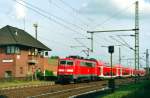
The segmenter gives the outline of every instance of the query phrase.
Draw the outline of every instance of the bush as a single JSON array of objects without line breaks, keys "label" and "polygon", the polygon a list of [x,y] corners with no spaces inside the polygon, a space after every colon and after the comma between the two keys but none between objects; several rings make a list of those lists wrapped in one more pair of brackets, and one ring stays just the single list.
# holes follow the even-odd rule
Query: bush
[{"label": "bush", "polygon": [[52,56],[49,58],[54,59],[59,59],[59,56]]},{"label": "bush", "polygon": [[45,70],[45,76],[54,76],[53,71]]}]

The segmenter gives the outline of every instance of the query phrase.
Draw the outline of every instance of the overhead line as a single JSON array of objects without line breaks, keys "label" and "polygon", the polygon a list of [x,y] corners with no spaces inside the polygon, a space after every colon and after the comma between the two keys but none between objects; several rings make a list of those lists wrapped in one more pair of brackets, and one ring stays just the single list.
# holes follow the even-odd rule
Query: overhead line
[{"label": "overhead line", "polygon": [[[53,19],[51,17],[47,16],[47,15],[43,14],[43,12],[47,14],[51,14],[46,12],[46,11],[43,10],[28,3],[25,2],[25,1],[21,0],[21,1],[25,2],[26,4],[30,5],[30,6],[27,6],[27,5],[22,4],[22,3],[18,2],[17,0],[12,0],[20,4],[20,5],[25,6],[27,8],[37,13],[40,15],[60,25],[60,26],[63,26],[64,28],[71,30],[71,31],[75,32],[83,36],[85,36],[84,34],[80,33],[77,31]],[[38,10],[40,10],[39,12]],[[30,6],[32,6],[30,7]],[[43,11],[41,12],[41,11]],[[54,16],[56,18],[56,17]],[[60,20],[60,19],[59,20]]]},{"label": "overhead line", "polygon": [[134,51],[136,51],[131,47],[130,47],[118,40],[112,36],[109,37],[116,41],[120,43],[122,45]]},{"label": "overhead line", "polygon": [[[53,2],[52,4],[56,6],[58,8],[63,9],[55,3]],[[95,42],[99,44],[99,42],[97,41]],[[50,0],[48,0],[49,2],[50,3],[51,3]],[[67,11],[65,9],[62,10]],[[107,39],[102,39],[105,40]],[[111,43],[110,40],[109,42]],[[70,5],[70,7],[71,7],[71,6]],[[72,9],[73,11],[73,8]],[[72,15],[72,14],[71,13],[71,15]],[[86,24],[85,23],[85,25],[86,25]],[[88,26],[88,25],[87,24],[87,26]],[[83,46],[83,43],[82,44]]]},{"label": "overhead line", "polygon": [[74,38],[78,43],[87,48],[88,48],[88,47],[78,40],[78,38]]},{"label": "overhead line", "polygon": [[64,22],[65,23],[71,24],[72,25],[79,29],[86,31],[87,30],[75,24],[69,22],[62,18],[52,14],[53,13],[50,13],[44,10],[33,5],[23,0],[20,0],[34,8],[38,9],[38,10],[43,12],[54,17],[59,20]]},{"label": "overhead line", "polygon": [[[53,2],[52,4],[58,8],[62,10],[64,10],[64,11],[69,13],[69,15],[73,15],[73,14],[62,7],[61,7],[55,3]],[[83,23],[81,24],[84,25],[88,27],[89,25],[86,23],[80,18],[77,19],[81,22],[79,23]],[[49,3],[51,3],[50,0],[49,1]]]},{"label": "overhead line", "polygon": [[129,47],[131,47],[121,36],[117,36]]},{"label": "overhead line", "polygon": [[125,8],[114,14],[110,17],[106,19],[102,22],[100,24],[96,24],[94,27],[94,28],[100,26],[104,25],[106,23],[112,19],[117,16],[121,13],[124,13],[124,10],[126,10],[130,8],[131,6],[132,5],[136,2],[133,2],[133,3]]},{"label": "overhead line", "polygon": [[[68,27],[63,24],[58,22],[58,21],[55,20],[50,18],[49,16],[45,15],[44,14],[40,12],[35,9],[34,9],[31,7],[24,5],[21,3],[15,0],[13,1],[15,1],[21,5],[24,6],[29,9],[33,11],[46,18],[64,27],[68,29],[81,35],[83,34],[80,33],[79,33],[76,31]],[[83,35],[83,36],[84,36],[85,35]]]},{"label": "overhead line", "polygon": [[[61,2],[65,5],[69,7],[71,10],[72,8],[72,11],[76,13],[81,16],[83,16],[81,14],[77,13],[78,11],[69,4],[67,3],[63,0],[58,0]],[[90,21],[88,22],[93,22],[91,21],[89,20],[94,20],[88,17],[86,17],[84,16],[86,20]]]},{"label": "overhead line", "polygon": [[61,45],[69,47],[70,46],[63,43],[52,40],[46,38],[41,36],[38,36],[41,38],[48,41],[49,42],[50,41],[54,43],[61,44]]},{"label": "overhead line", "polygon": [[[67,29],[71,30],[71,31],[75,32],[85,37],[87,37],[87,36],[85,36],[84,34],[80,33],[79,32],[51,18],[51,17],[47,16],[42,13],[38,11],[36,9],[40,10],[41,11],[47,14],[50,14],[50,13],[49,13],[43,10],[43,9],[41,9],[23,0],[20,1],[23,1],[25,4],[28,4],[29,6],[27,6],[15,0],[13,1],[16,1],[18,3],[34,11],[37,13],[45,17],[54,22],[66,28]],[[54,16],[55,17],[54,15],[51,14],[51,16]],[[84,29],[84,31],[86,31],[86,29]],[[29,6],[31,6],[30,8]],[[63,22],[65,22],[64,20]],[[34,7],[32,8],[32,7]],[[35,9],[34,9],[35,8]],[[57,16],[56,16],[57,17]],[[78,26],[79,27],[79,26]],[[83,29],[82,29],[83,30]]]}]

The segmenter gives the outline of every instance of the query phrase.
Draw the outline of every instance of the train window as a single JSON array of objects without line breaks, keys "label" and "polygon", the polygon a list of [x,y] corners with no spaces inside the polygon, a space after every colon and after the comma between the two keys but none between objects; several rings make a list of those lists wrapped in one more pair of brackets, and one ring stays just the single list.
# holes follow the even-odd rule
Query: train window
[{"label": "train window", "polygon": [[95,67],[97,65],[94,63],[92,63],[92,66]]},{"label": "train window", "polygon": [[73,61],[67,61],[67,65],[73,65]]},{"label": "train window", "polygon": [[80,62],[81,67],[82,66],[85,66],[85,62]]},{"label": "train window", "polygon": [[62,61],[64,60],[60,61],[60,64],[64,64],[62,65],[66,64],[66,61]]},{"label": "train window", "polygon": [[82,66],[93,67],[95,66],[95,63],[87,62],[80,62],[81,67]]},{"label": "train window", "polygon": [[93,66],[93,63],[87,62],[85,62],[86,66],[91,67]]}]

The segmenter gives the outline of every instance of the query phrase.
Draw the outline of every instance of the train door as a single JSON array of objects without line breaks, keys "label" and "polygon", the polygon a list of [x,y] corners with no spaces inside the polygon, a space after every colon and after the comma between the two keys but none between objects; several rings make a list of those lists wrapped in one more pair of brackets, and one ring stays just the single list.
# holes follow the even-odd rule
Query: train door
[{"label": "train door", "polygon": [[122,76],[122,72],[123,72],[121,67],[120,70],[120,76]]},{"label": "train door", "polygon": [[100,66],[100,76],[103,76],[103,66]]},{"label": "train door", "polygon": [[118,77],[120,75],[119,68],[116,68],[116,76]]}]

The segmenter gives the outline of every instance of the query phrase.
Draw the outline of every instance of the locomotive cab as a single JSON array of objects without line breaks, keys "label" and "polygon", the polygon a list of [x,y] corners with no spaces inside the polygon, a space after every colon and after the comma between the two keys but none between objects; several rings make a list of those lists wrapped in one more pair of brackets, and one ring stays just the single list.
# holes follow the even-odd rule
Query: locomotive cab
[{"label": "locomotive cab", "polygon": [[77,82],[88,81],[95,80],[96,78],[97,73],[96,66],[97,65],[95,60],[80,58],[82,57],[78,58],[80,57],[70,56],[72,57],[69,57],[62,59],[59,60],[58,68],[57,73],[58,77],[58,81],[62,82],[66,82],[70,83],[71,82],[75,83]]},{"label": "locomotive cab", "polygon": [[74,61],[70,59],[60,59],[59,61],[57,75],[58,73],[58,81],[61,82],[67,82],[72,81],[73,77],[74,67]]}]

